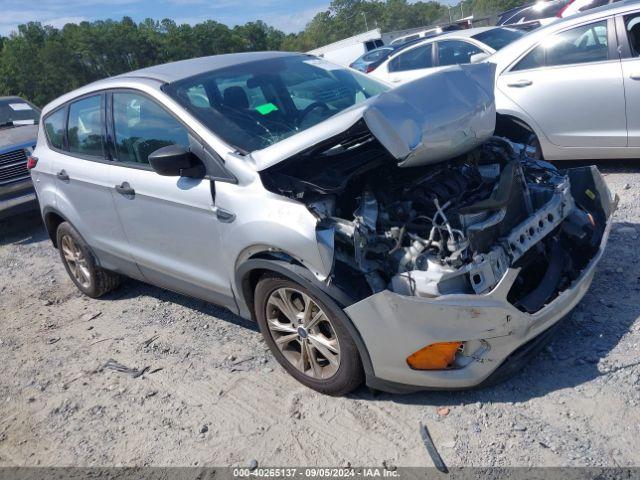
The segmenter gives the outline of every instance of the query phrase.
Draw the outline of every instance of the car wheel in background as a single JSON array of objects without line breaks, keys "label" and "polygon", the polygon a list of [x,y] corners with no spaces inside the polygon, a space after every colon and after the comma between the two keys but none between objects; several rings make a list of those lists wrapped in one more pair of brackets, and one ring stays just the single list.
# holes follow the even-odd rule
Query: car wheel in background
[{"label": "car wheel in background", "polygon": [[542,149],[538,138],[535,133],[530,133],[526,139],[524,143],[528,147],[533,151],[531,155],[534,159],[539,160],[543,160]]},{"label": "car wheel in background", "polygon": [[100,268],[97,264],[95,259],[88,246],[74,228],[67,222],[62,222],[57,229],[57,244],[61,259],[69,276],[80,291],[89,297],[97,298],[116,288],[120,284],[121,278],[118,274]]},{"label": "car wheel in background", "polygon": [[518,119],[508,116],[498,115],[496,120],[495,135],[505,137],[517,143],[523,144],[529,147],[533,150],[531,156],[539,161],[544,159],[540,142],[537,136],[528,125]]},{"label": "car wheel in background", "polygon": [[255,290],[254,302],[256,318],[264,338],[277,360],[292,376],[305,385],[324,394],[335,395],[344,395],[356,389],[362,382],[364,377],[362,364],[357,348],[346,327],[343,313],[339,306],[332,301],[321,300],[302,286],[286,278],[267,275],[260,279]]}]

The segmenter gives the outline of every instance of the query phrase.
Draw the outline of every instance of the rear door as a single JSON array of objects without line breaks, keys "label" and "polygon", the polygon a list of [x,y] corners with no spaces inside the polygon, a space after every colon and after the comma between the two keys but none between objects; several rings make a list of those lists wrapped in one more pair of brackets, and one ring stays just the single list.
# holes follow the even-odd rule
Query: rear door
[{"label": "rear door", "polygon": [[[57,206],[64,217],[68,219],[91,247],[103,266],[133,276],[140,276],[128,252],[128,246],[113,203],[109,181],[110,165],[105,156],[104,133],[104,94],[98,93],[83,97],[70,103],[48,115],[44,122],[48,134],[50,145],[49,153],[55,166],[56,186],[59,195]],[[67,126],[61,133],[59,128],[60,124]]]},{"label": "rear door", "polygon": [[551,143],[564,147],[624,147],[627,143],[627,135],[624,86],[613,21],[607,19],[573,27],[550,36],[531,50],[508,71],[498,77],[497,87],[534,119]]},{"label": "rear door", "polygon": [[204,179],[160,176],[151,169],[148,160],[149,154],[164,146],[175,144],[190,147],[189,130],[167,110],[150,97],[140,92],[122,90],[111,93],[108,100],[110,107],[110,135],[113,139],[114,159],[111,178],[111,191],[130,246],[131,253],[146,279],[154,284],[228,306],[232,297],[229,278],[221,265],[220,219],[213,205],[214,182]]},{"label": "rear door", "polygon": [[617,26],[623,58],[622,59],[622,68],[626,102],[626,108],[628,131],[628,143],[629,147],[640,147],[640,12],[636,12],[617,18]]}]

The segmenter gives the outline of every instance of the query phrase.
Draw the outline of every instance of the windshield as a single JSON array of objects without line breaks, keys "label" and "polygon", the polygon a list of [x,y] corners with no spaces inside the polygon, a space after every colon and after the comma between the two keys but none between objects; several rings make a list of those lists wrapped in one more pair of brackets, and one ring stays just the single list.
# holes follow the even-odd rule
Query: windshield
[{"label": "windshield", "polygon": [[475,35],[471,37],[487,45],[497,51],[526,34],[526,32],[514,29],[500,28],[497,28],[488,30]]},{"label": "windshield", "polygon": [[18,97],[14,97],[10,98],[0,98],[0,128],[4,128],[25,125],[33,125],[39,121],[39,111],[24,100]]},{"label": "windshield", "polygon": [[207,126],[212,131],[234,147],[246,152],[262,149],[313,126],[350,107],[387,90],[387,86],[350,69],[343,68],[314,57],[300,55],[252,62],[209,72],[168,85],[164,90]]}]

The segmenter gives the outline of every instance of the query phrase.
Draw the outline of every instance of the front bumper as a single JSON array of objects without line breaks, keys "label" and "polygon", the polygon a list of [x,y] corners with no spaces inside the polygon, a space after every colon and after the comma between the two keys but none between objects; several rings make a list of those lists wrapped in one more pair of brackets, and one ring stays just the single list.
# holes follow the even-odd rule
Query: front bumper
[{"label": "front bumper", "polygon": [[[481,385],[498,370],[513,370],[503,365],[523,356],[514,354],[523,345],[538,343],[533,340],[548,331],[577,305],[586,293],[593,279],[596,266],[603,254],[611,226],[615,203],[596,169],[595,183],[607,220],[598,250],[576,279],[551,302],[535,313],[526,313],[514,307],[506,298],[520,270],[511,267],[492,291],[481,295],[459,294],[445,295],[432,299],[400,295],[386,289],[344,309],[360,333],[368,351],[373,371],[368,373],[368,384],[378,389],[392,391],[407,391],[425,389],[454,389],[469,388]],[[484,347],[466,366],[447,370],[412,370],[405,361],[408,355],[429,344],[448,341],[480,342]]]},{"label": "front bumper", "polygon": [[6,218],[27,211],[37,209],[37,198],[31,178],[28,178],[0,186],[0,219]]}]

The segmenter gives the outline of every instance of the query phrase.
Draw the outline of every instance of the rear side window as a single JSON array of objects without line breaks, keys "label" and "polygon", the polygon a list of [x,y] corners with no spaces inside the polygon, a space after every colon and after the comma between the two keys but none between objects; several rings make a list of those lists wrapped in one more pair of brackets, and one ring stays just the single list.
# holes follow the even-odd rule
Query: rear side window
[{"label": "rear side window", "polygon": [[429,44],[413,48],[397,56],[389,62],[389,71],[394,72],[414,70],[418,69],[429,68],[433,66],[432,57],[432,45],[430,42]]},{"label": "rear side window", "polygon": [[472,54],[483,53],[481,49],[467,42],[454,40],[450,40],[448,41],[439,41],[437,48],[438,52],[439,66],[444,66],[470,63]]},{"label": "rear side window", "polygon": [[66,110],[63,108],[56,111],[45,118],[44,125],[46,135],[52,147],[62,150],[64,148],[64,140],[65,122]]},{"label": "rear side window", "polygon": [[634,57],[640,57],[640,14],[636,13],[625,17],[625,25],[629,42],[631,53]]},{"label": "rear side window", "polygon": [[608,41],[607,20],[581,26],[554,35],[548,38],[520,61],[513,70],[522,70],[546,66],[555,66],[595,62],[608,60],[609,56]]},{"label": "rear side window", "polygon": [[103,157],[103,127],[104,125],[101,106],[102,102],[102,95],[96,95],[85,98],[70,104],[69,108],[68,129],[68,146],[69,152],[88,156]]},{"label": "rear side window", "polygon": [[113,93],[113,111],[117,158],[121,162],[146,165],[150,154],[162,147],[177,144],[188,148],[189,144],[187,129],[176,119],[155,102],[143,95],[134,93]]}]

